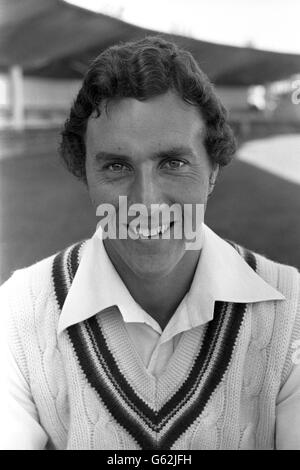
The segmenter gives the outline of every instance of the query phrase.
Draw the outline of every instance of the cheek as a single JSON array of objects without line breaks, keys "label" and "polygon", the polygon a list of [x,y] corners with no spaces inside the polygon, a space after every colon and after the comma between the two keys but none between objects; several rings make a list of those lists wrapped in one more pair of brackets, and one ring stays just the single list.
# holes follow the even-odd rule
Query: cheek
[{"label": "cheek", "polygon": [[99,204],[104,203],[109,203],[113,204],[115,198],[114,193],[116,192],[112,185],[107,184],[101,173],[96,171],[87,161],[86,168],[86,175],[87,179],[88,191],[89,195],[94,207],[98,207]]},{"label": "cheek", "polygon": [[95,184],[91,183],[88,187],[88,190],[90,198],[94,207],[95,208],[96,208],[101,204],[110,204],[114,206],[116,209],[118,206],[118,202],[119,194],[112,191],[103,184],[104,185]]},{"label": "cheek", "polygon": [[107,182],[103,181],[98,181],[92,180],[88,181],[89,185],[88,186],[88,190],[91,201],[93,206],[96,211],[99,205],[103,204],[107,205],[108,204],[114,207],[115,211],[119,211],[119,205],[120,201],[119,200],[120,196],[124,195],[124,191],[121,191],[117,185],[108,184]]},{"label": "cheek", "polygon": [[93,174],[87,171],[86,175],[87,177],[88,192],[93,205],[99,204],[101,202],[97,202],[102,199],[103,195],[103,187],[100,182],[97,181]]},{"label": "cheek", "polygon": [[207,179],[200,179],[196,181],[188,181],[184,184],[180,185],[177,185],[176,190],[177,197],[179,198],[182,203],[190,204],[197,203],[201,204],[205,204],[208,196],[209,187],[209,183]]}]

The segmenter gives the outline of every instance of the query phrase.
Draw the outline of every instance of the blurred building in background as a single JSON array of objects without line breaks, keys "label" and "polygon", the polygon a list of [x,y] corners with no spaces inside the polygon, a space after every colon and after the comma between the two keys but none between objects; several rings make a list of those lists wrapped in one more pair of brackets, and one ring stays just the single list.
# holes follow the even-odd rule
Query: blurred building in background
[{"label": "blurred building in background", "polygon": [[[0,127],[14,129],[55,127],[61,125],[80,84],[81,79],[90,61],[108,46],[123,41],[140,38],[157,32],[130,24],[116,18],[86,10],[59,0],[0,0]],[[171,39],[192,52],[204,71],[216,85],[218,93],[230,113],[230,118],[239,134],[247,138],[259,126],[269,127],[279,132],[281,123],[283,132],[290,125],[292,129],[299,124],[299,109],[292,105],[290,90],[285,86],[286,95],[282,95],[283,83],[287,83],[292,75],[300,72],[300,55],[279,53],[259,50],[250,45],[246,47],[237,47],[207,42],[184,36],[172,34],[162,34],[167,39]]]},{"label": "blurred building in background", "polygon": [[[110,45],[140,38],[158,33],[103,14],[76,7],[61,0],[0,0],[0,272],[0,283],[9,277],[13,270],[30,264],[74,242],[90,236],[96,224],[86,189],[62,168],[57,151],[60,137],[60,129],[90,61]],[[238,159],[221,174],[206,214],[207,223],[219,234],[281,262],[293,264],[300,268],[300,220],[296,215],[300,213],[300,187],[296,175],[299,171],[300,153],[300,102],[297,106],[292,100],[294,85],[300,75],[300,55],[257,50],[251,44],[246,47],[237,47],[209,42],[182,35],[165,33],[161,35],[190,51],[215,85],[218,94],[229,112],[229,118],[240,144],[247,143],[238,153]],[[287,133],[286,139],[268,141],[268,136],[276,136]],[[264,145],[250,145],[255,138],[261,138]]]},{"label": "blurred building in background", "polygon": [[[65,80],[41,78],[32,76],[23,76],[21,71],[16,66],[11,68],[10,72],[0,74],[0,129],[13,129],[20,130],[28,128],[43,128],[60,126],[79,88],[80,84],[80,80]],[[21,76],[14,77],[15,73]]]}]

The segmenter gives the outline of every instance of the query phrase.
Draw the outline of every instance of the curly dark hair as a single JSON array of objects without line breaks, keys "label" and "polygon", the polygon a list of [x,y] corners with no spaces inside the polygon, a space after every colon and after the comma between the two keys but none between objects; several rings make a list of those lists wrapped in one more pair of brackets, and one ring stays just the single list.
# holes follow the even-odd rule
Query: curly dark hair
[{"label": "curly dark hair", "polygon": [[63,129],[60,153],[69,171],[86,183],[85,160],[86,153],[84,139],[88,120],[91,114],[96,111],[100,116],[100,104],[105,100],[116,98],[133,98],[143,101],[172,90],[178,94],[185,102],[197,106],[206,125],[206,132],[204,142],[206,150],[212,161],[220,165],[224,166],[230,162],[236,150],[236,145],[233,133],[227,121],[227,112],[216,95],[212,85],[207,77],[201,70],[191,53],[178,47],[177,45],[158,36],[145,38],[141,40],[113,46],[101,53],[91,64],[84,78],[82,86],[73,104]]}]

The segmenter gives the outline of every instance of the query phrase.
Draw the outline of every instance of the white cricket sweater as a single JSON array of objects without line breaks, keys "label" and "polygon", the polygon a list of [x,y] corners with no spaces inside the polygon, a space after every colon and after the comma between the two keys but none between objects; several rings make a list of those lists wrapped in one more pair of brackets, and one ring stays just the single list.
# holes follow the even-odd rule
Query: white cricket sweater
[{"label": "white cricket sweater", "polygon": [[47,448],[62,449],[244,449],[274,449],[275,443],[276,399],[292,368],[293,342],[300,339],[299,274],[295,268],[278,264],[251,252],[240,250],[246,260],[266,282],[283,293],[287,300],[244,304],[216,302],[213,321],[184,332],[166,370],[153,386],[139,368],[119,311],[115,308],[108,309],[83,322],[71,326],[61,334],[57,335],[57,326],[63,303],[77,268],[80,245],[78,244],[58,254],[17,272],[1,288],[10,313],[10,342],[19,367],[30,386],[41,424],[49,438]]}]

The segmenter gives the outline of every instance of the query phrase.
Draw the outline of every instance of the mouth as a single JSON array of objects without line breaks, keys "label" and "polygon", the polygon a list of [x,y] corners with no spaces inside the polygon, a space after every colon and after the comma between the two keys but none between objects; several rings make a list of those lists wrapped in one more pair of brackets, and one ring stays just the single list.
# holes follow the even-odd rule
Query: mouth
[{"label": "mouth", "polygon": [[161,238],[165,233],[169,231],[174,224],[174,220],[169,224],[165,224],[155,227],[153,227],[150,229],[143,227],[143,228],[139,226],[135,227],[135,226],[131,227],[130,225],[128,228],[128,232],[132,231],[131,232],[140,239],[148,239],[148,240]]}]

